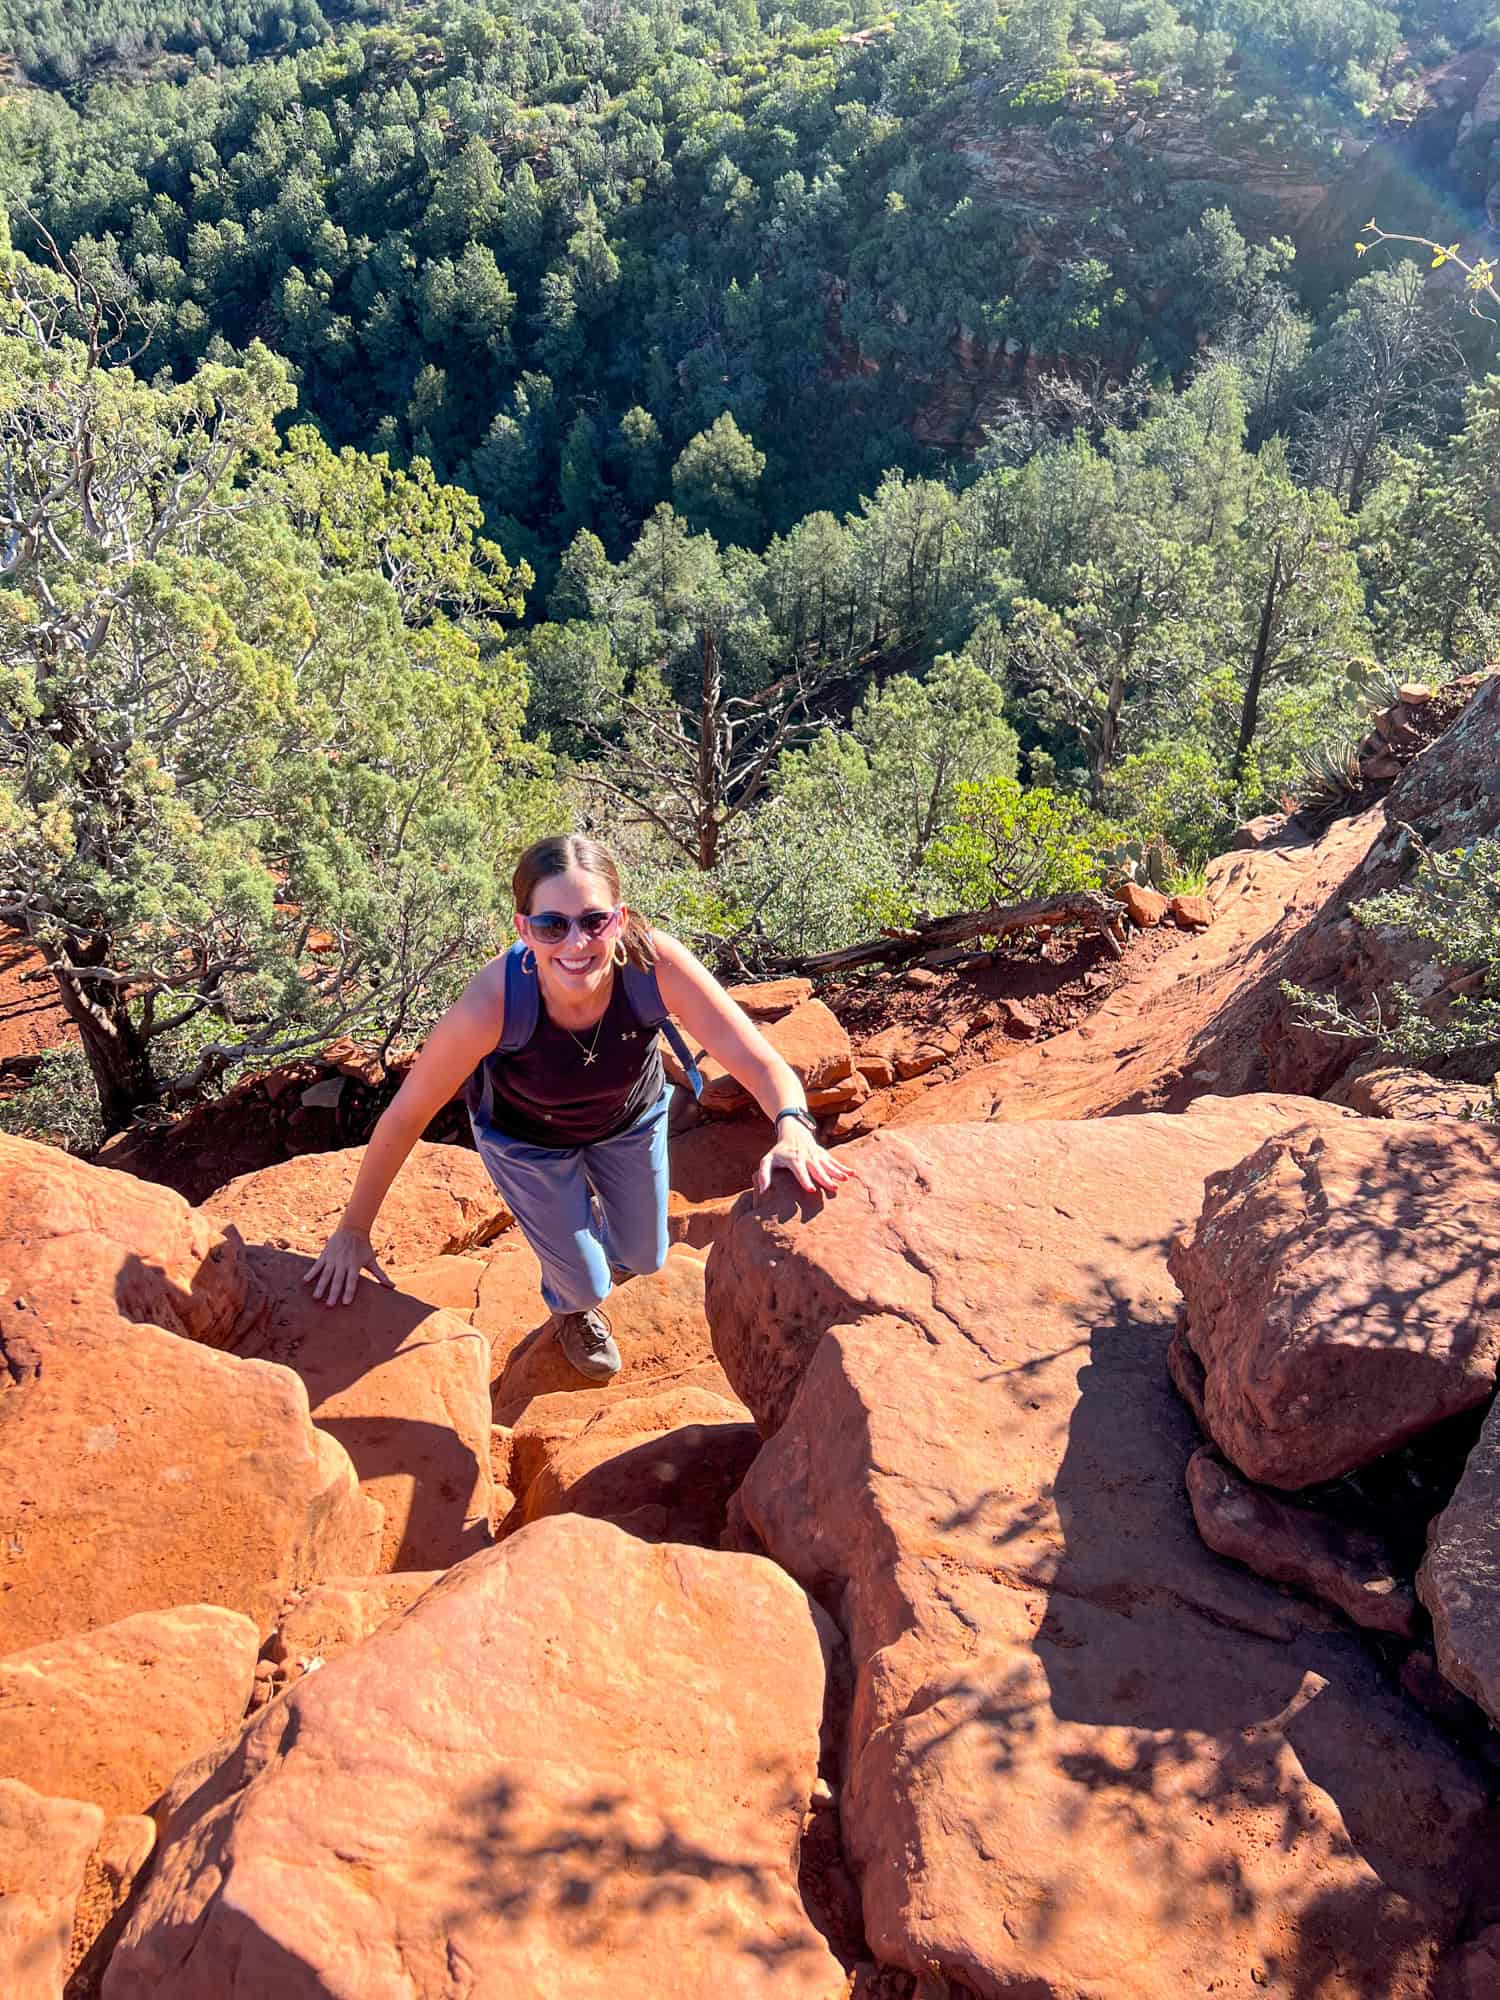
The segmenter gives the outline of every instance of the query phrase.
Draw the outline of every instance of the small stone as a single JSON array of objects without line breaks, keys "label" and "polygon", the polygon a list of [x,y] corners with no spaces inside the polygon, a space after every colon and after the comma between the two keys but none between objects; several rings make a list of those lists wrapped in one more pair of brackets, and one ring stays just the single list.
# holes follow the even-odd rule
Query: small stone
[{"label": "small stone", "polygon": [[299,1101],[303,1108],[333,1110],[337,1108],[344,1093],[346,1079],[342,1075],[313,1084],[301,1093]]},{"label": "small stone", "polygon": [[934,970],[918,966],[909,969],[904,976],[905,985],[918,989],[937,987],[941,982],[941,976]]},{"label": "small stone", "polygon": [[1019,1037],[1028,1038],[1041,1033],[1043,1026],[1041,1019],[1022,1003],[1014,999],[1007,998],[999,1002],[1008,1032]]},{"label": "small stone", "polygon": [[1206,896],[1195,894],[1180,894],[1170,898],[1170,913],[1173,921],[1178,927],[1189,930],[1204,930],[1211,926],[1214,920],[1213,908]]},{"label": "small stone", "polygon": [[1421,683],[1402,684],[1398,692],[1399,701],[1409,707],[1423,707],[1434,699],[1435,691],[1430,685]]},{"label": "small stone", "polygon": [[1169,899],[1152,888],[1132,882],[1126,884],[1119,892],[1118,900],[1123,904],[1131,921],[1142,930],[1156,927],[1168,913]]}]

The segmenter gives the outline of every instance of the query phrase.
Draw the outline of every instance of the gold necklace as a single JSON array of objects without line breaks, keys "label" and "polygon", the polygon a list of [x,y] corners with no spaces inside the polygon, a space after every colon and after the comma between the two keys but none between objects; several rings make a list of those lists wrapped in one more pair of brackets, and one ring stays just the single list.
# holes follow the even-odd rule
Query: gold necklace
[{"label": "gold necklace", "polygon": [[584,1066],[592,1065],[596,1059],[597,1048],[605,1017],[608,1012],[608,1005],[596,1024],[592,1043],[586,1046],[580,1037],[571,1030],[564,1029],[583,1053]]}]

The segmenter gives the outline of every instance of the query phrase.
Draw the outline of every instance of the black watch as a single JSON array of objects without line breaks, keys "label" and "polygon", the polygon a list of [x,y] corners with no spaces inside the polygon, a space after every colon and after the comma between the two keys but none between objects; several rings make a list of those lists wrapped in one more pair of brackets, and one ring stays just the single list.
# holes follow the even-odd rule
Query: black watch
[{"label": "black watch", "polygon": [[775,1122],[779,1134],[780,1122],[786,1118],[794,1118],[816,1137],[817,1123],[806,1110],[798,1107],[786,1107],[776,1113]]}]

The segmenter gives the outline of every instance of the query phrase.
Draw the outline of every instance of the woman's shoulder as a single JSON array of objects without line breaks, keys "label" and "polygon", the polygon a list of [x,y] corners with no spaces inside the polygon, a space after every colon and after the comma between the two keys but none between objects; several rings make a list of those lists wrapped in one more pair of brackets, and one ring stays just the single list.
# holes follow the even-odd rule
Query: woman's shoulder
[{"label": "woman's shoulder", "polygon": [[679,939],[658,926],[647,926],[647,933],[653,953],[657,961],[676,965],[680,965],[690,960],[692,955]]},{"label": "woman's shoulder", "polygon": [[503,1025],[506,984],[506,954],[502,952],[481,965],[470,978],[455,1007],[476,1024],[492,1027],[497,1038]]}]

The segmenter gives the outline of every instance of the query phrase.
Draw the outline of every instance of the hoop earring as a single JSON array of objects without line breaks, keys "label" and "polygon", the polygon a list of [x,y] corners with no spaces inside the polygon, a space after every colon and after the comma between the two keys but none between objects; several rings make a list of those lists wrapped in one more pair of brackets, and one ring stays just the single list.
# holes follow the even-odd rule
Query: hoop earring
[{"label": "hoop earring", "polygon": [[617,937],[612,948],[611,961],[617,968],[624,968],[629,962],[629,954],[622,939]]},{"label": "hoop earring", "polygon": [[535,974],[537,963],[534,951],[528,946],[523,951],[520,962],[522,972],[529,976]]}]

